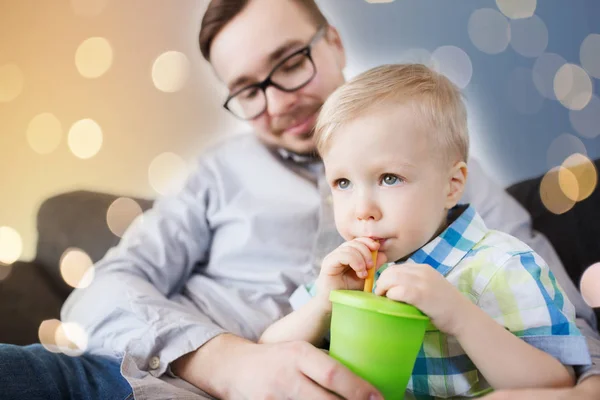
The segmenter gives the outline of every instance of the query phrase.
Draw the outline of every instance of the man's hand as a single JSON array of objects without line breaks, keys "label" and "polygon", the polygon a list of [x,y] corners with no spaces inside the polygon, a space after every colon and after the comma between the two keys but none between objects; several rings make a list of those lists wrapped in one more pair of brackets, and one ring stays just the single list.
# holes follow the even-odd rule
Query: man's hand
[{"label": "man's hand", "polygon": [[362,237],[344,243],[325,257],[321,267],[321,271],[316,283],[317,291],[317,297],[321,298],[323,303],[329,304],[329,294],[331,290],[358,290],[363,288],[365,280],[367,276],[367,269],[374,268],[385,263],[386,259],[385,255],[381,253],[378,254],[377,265],[373,265],[371,251],[378,250],[380,246],[380,243],[370,238]]},{"label": "man's hand", "polygon": [[401,265],[393,265],[383,271],[377,282],[375,293],[397,301],[405,302],[416,307],[431,318],[433,324],[442,331],[451,335],[456,335],[464,310],[472,306],[468,299],[463,295],[435,269],[426,264],[406,263]]},{"label": "man's hand", "polygon": [[374,387],[353,374],[346,368],[317,348],[305,342],[293,342],[270,344],[256,344],[229,334],[223,334],[211,340],[198,350],[183,357],[173,363],[174,373],[194,385],[219,398],[236,400],[249,399],[296,399],[329,400],[349,399],[364,400],[383,400]]},{"label": "man's hand", "polygon": [[507,390],[502,390],[491,393],[483,398],[485,400],[536,400],[540,399],[547,400],[596,400],[600,399],[600,376],[591,376],[572,388],[548,389],[529,389]]}]

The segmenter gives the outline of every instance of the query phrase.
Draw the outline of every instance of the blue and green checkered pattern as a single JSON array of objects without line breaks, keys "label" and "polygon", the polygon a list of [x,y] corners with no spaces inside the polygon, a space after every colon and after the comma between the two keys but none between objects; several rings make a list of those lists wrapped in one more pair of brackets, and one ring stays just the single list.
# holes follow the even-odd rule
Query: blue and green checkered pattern
[{"label": "blue and green checkered pattern", "polygon": [[[411,255],[406,262],[426,264],[436,269],[462,293],[500,324],[532,345],[554,356],[566,365],[583,365],[591,363],[585,340],[575,325],[575,311],[542,258],[524,243],[508,234],[487,229],[483,221],[472,206],[464,206],[464,211],[439,236]],[[488,392],[491,388],[466,354],[456,339],[437,330],[428,330],[414,367],[406,398],[457,397],[472,397]],[[389,264],[378,270],[376,278],[390,265]]]},{"label": "blue and green checkered pattern", "polygon": [[[575,311],[542,258],[524,243],[508,234],[488,229],[481,218],[472,206],[460,206],[451,211],[455,214],[460,213],[444,232],[413,254],[405,261],[429,265],[438,271],[462,293],[500,324],[533,346],[552,355],[566,365],[585,365],[591,362],[585,340],[575,325]],[[478,371],[455,338],[432,328],[426,332],[424,342],[416,361],[406,395],[406,399],[414,399],[474,397],[492,391],[491,387]],[[315,285],[300,288],[314,297]],[[386,268],[393,264],[387,264],[377,271],[376,280]]]}]

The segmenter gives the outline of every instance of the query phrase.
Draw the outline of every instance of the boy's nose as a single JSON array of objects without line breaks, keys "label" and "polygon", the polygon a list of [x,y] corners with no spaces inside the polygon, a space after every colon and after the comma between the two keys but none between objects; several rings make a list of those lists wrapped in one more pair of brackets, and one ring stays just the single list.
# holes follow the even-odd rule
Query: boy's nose
[{"label": "boy's nose", "polygon": [[379,220],[381,217],[381,210],[373,199],[363,197],[357,201],[355,210],[357,219],[366,221],[369,220]]}]

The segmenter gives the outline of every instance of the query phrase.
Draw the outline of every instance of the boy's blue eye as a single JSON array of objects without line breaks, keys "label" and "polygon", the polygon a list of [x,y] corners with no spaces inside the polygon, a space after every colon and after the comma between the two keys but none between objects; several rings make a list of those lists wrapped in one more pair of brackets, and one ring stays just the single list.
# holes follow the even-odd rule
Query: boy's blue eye
[{"label": "boy's blue eye", "polygon": [[336,185],[338,188],[343,190],[348,188],[349,186],[350,188],[350,181],[344,178],[340,179],[339,179],[336,181]]},{"label": "boy's blue eye", "polygon": [[396,185],[402,182],[402,179],[395,175],[389,174],[384,174],[381,180],[382,185],[391,186]]}]

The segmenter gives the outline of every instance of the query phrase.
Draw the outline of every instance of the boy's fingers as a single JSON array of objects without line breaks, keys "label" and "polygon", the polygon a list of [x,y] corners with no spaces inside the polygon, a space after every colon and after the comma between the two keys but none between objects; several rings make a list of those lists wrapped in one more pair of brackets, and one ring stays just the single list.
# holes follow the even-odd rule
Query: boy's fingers
[{"label": "boy's fingers", "polygon": [[386,295],[386,292],[392,287],[401,285],[407,281],[405,271],[402,270],[402,268],[396,268],[392,267],[384,271],[380,276],[377,282],[376,289],[376,294],[381,295]]},{"label": "boy's fingers", "polygon": [[349,267],[357,272],[360,277],[362,270],[366,275],[366,265],[360,252],[356,249],[350,246],[339,247],[336,252],[330,254],[326,259],[322,266],[329,275],[337,275],[341,274]]},{"label": "boy's fingers", "polygon": [[411,299],[408,295],[406,286],[401,285],[397,285],[399,286],[393,286],[388,289],[385,294],[386,297],[393,300],[398,301],[404,302],[410,304],[412,303]]},{"label": "boy's fingers", "polygon": [[364,243],[356,241],[347,242],[350,243],[344,248],[350,248],[354,249],[359,252],[367,268],[371,266],[372,266],[372,260],[371,251]]},{"label": "boy's fingers", "polygon": [[364,244],[365,245],[366,245],[370,252],[371,251],[378,250],[380,246],[379,242],[373,239],[366,237],[359,237],[348,243],[357,242],[359,242]]},{"label": "boy's fingers", "polygon": [[384,296],[389,288],[391,286],[387,282],[382,280],[381,277],[380,277],[377,282],[375,289],[375,294],[379,295],[380,296]]},{"label": "boy's fingers", "polygon": [[375,293],[380,296],[385,296],[392,299],[400,301],[406,301],[405,297],[406,289],[406,285],[402,282],[396,282],[388,280],[384,282],[378,282]]},{"label": "boy's fingers", "polygon": [[349,245],[342,250],[342,254],[346,256],[343,261],[343,264],[348,266],[356,272],[359,277],[363,278],[367,276],[367,264],[365,260],[364,255],[360,250],[353,246]]}]

